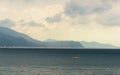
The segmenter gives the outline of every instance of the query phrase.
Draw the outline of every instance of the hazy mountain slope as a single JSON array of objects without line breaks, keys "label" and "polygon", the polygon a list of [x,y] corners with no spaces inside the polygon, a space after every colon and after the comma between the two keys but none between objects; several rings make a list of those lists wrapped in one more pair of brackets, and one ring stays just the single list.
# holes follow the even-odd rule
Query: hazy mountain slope
[{"label": "hazy mountain slope", "polygon": [[106,44],[95,42],[90,42],[80,41],[81,44],[86,48],[119,48],[119,47],[108,44]]},{"label": "hazy mountain slope", "polygon": [[112,45],[99,43],[95,42],[87,42],[83,41],[79,42],[75,41],[63,41],[49,40],[51,39],[44,41],[40,41],[33,39],[30,37],[24,34],[20,33],[17,32],[8,28],[2,27],[0,27],[0,47],[6,46],[7,47],[47,47],[62,48],[85,48],[83,47],[88,48],[119,48],[117,47]]},{"label": "hazy mountain slope", "polygon": [[5,46],[10,47],[15,47],[13,46],[18,47],[40,47],[38,46],[42,47],[40,46],[44,47],[42,46],[46,47],[45,46],[39,43],[40,44],[35,43],[38,41],[34,40],[26,35],[21,33],[19,33],[13,30],[7,28],[1,27],[0,28],[0,45],[1,47]]},{"label": "hazy mountain slope", "polygon": [[27,40],[29,41],[33,41],[33,39],[26,35],[22,33],[17,32],[8,28],[2,27],[0,27],[0,31],[1,33],[9,36],[16,37],[17,38],[22,37]]},{"label": "hazy mountain slope", "polygon": [[84,47],[78,42],[70,41],[57,41],[51,42],[53,41],[49,42],[51,41],[40,41],[33,39],[30,37],[24,34],[20,33],[17,32],[8,28],[0,27],[0,46],[2,47],[6,46],[7,47],[61,47],[59,48],[64,47],[71,47],[69,48],[73,47],[82,48]]},{"label": "hazy mountain slope", "polygon": [[62,48],[60,47],[67,48],[85,48],[83,46],[80,42],[72,41],[46,41],[44,42],[46,46],[47,45],[49,47],[59,47]]}]

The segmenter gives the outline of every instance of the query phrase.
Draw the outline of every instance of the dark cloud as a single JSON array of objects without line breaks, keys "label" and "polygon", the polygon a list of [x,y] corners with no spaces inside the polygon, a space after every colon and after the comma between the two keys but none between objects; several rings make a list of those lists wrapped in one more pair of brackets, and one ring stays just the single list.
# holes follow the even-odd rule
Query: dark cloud
[{"label": "dark cloud", "polygon": [[32,2],[34,0],[25,0],[25,2]]},{"label": "dark cloud", "polygon": [[44,27],[44,24],[38,23],[34,21],[31,21],[27,24],[30,26],[34,26],[32,27],[37,26]]},{"label": "dark cloud", "polygon": [[61,20],[61,14],[56,14],[56,15],[52,17],[47,17],[45,20],[49,23],[53,23],[62,21]]},{"label": "dark cloud", "polygon": [[12,28],[10,27],[15,26],[15,22],[9,19],[3,19],[5,20],[0,20],[0,26],[3,27]]},{"label": "dark cloud", "polygon": [[26,25],[34,27],[38,26],[42,27],[46,26],[44,24],[33,21],[26,22],[23,20],[22,19],[19,23],[21,24],[19,25],[25,26]]},{"label": "dark cloud", "polygon": [[93,0],[91,1],[89,0],[71,0],[70,2],[66,3],[65,9],[64,13],[67,15],[72,17],[80,15],[85,15],[93,13],[101,13],[110,9],[111,7],[110,3],[106,1],[100,0],[95,0],[97,1]]},{"label": "dark cloud", "polygon": [[104,15],[98,18],[97,21],[98,23],[106,26],[120,26],[120,15],[114,14],[115,15],[110,14],[109,15],[105,16],[107,15]]},{"label": "dark cloud", "polygon": [[[70,2],[66,3],[64,10],[65,15],[72,17],[73,19],[79,16],[80,17],[82,17],[73,23],[86,24],[87,24],[91,21],[89,21],[89,16],[88,15],[96,14],[95,22],[102,25],[107,26],[120,26],[120,9],[116,8],[114,8],[112,7],[116,6],[118,7],[120,3],[120,0],[70,0]],[[86,17],[87,15],[88,17]]]}]

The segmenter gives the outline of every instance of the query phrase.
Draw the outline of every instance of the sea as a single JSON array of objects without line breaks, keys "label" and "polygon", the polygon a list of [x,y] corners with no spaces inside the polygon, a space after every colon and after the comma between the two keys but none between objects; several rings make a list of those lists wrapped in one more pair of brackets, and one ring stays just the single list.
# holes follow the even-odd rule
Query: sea
[{"label": "sea", "polygon": [[118,49],[78,49],[60,48],[0,48],[0,75],[120,75],[120,50]]}]

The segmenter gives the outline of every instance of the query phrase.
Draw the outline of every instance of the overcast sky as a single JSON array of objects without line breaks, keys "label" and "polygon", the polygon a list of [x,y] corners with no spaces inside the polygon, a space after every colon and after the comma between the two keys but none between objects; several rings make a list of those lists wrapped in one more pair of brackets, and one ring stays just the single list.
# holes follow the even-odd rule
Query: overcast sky
[{"label": "overcast sky", "polygon": [[102,43],[106,43],[114,45],[120,46],[120,0],[0,0],[0,26],[7,27],[17,31],[28,35],[36,39],[41,40],[51,39],[62,40],[69,40],[82,41],[86,41],[90,42],[94,41]]}]

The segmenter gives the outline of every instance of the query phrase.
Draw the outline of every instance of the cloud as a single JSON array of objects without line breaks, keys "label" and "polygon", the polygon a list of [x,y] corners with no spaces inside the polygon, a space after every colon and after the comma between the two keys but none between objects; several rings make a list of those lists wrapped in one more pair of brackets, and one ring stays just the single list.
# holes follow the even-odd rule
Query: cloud
[{"label": "cloud", "polygon": [[35,26],[45,26],[41,24],[34,21],[32,21],[27,24],[34,27]]},{"label": "cloud", "polygon": [[117,14],[109,14],[105,15],[101,15],[97,20],[98,23],[103,25],[106,26],[120,26],[120,13],[119,15]]},{"label": "cloud", "polygon": [[116,26],[120,26],[120,8],[119,10],[120,4],[120,0],[115,0],[112,4],[112,9],[109,11],[103,14],[100,14],[96,19],[96,21],[100,24],[104,25],[105,26],[113,26],[111,27]]},{"label": "cloud", "polygon": [[15,26],[15,22],[9,19],[5,19],[0,21],[0,26],[3,27],[11,28],[11,27]]},{"label": "cloud", "polygon": [[52,17],[47,17],[45,20],[49,23],[53,23],[62,21],[61,20],[61,14],[57,14]]},{"label": "cloud", "polygon": [[109,10],[110,8],[111,10],[111,5],[109,1],[110,1],[112,0],[107,1],[109,0],[71,0],[70,2],[66,3],[65,9],[64,13],[67,15],[72,17],[80,15],[86,15],[94,13],[101,13]]},{"label": "cloud", "polygon": [[92,22],[99,24],[97,25],[110,26],[108,27],[115,26],[120,26],[120,8],[119,10],[120,4],[120,0],[71,0],[67,3],[66,3],[63,14],[65,14],[65,15],[70,17],[74,19],[72,20],[76,22],[76,23],[84,25],[84,24],[88,24]]},{"label": "cloud", "polygon": [[[72,23],[73,22],[72,24],[84,24],[82,25],[86,24],[90,24],[88,23],[95,21],[93,22],[97,22],[101,24],[105,24],[101,22],[104,22],[105,20],[106,23],[109,18],[109,16],[107,20],[107,18],[102,21],[101,16],[103,17],[105,17],[101,15],[105,15],[105,14],[110,12],[115,5],[112,4],[120,3],[120,1],[118,0],[70,0],[70,1],[66,3],[64,8],[63,13],[62,11],[59,15],[58,13],[56,14],[52,17],[48,17],[45,19],[48,23],[52,23],[59,22],[65,20],[64,18],[68,17],[67,16],[72,18],[73,19]],[[61,15],[64,16],[62,15],[66,15],[66,17],[62,17],[61,19]]]},{"label": "cloud", "polygon": [[4,6],[15,9],[23,9],[33,7],[39,8],[41,6],[46,6],[54,4],[60,4],[58,3],[64,4],[62,3],[66,1],[64,0],[65,1],[55,0],[56,1],[52,0],[43,0],[45,1],[41,0],[0,0],[0,6],[3,6],[4,8]]},{"label": "cloud", "polygon": [[19,24],[22,26],[27,26],[25,25],[32,27],[45,27],[45,25],[41,23],[39,23],[35,21],[31,20],[33,21],[25,22],[25,20],[21,20],[20,22],[19,20]]},{"label": "cloud", "polygon": [[43,0],[45,1],[41,0],[26,0],[28,1],[24,0],[0,0],[0,15],[1,19],[9,18],[10,19],[15,20],[13,21],[18,21],[22,19],[29,21],[33,20],[38,21],[44,21],[45,18],[48,17],[52,16],[57,13],[62,12],[64,8],[63,9],[64,5],[65,4],[61,3],[66,1],[61,1],[57,0],[53,1],[55,0]]}]

